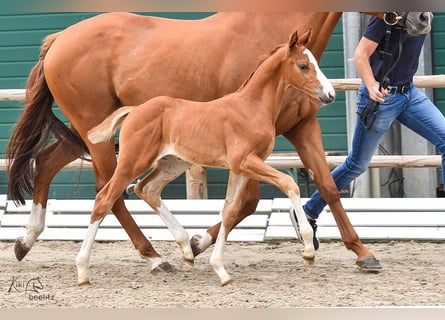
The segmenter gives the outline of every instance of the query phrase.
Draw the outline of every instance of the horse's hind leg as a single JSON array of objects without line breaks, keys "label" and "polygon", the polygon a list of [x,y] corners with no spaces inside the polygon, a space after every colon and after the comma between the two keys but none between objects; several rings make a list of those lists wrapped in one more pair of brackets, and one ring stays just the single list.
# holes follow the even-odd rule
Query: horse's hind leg
[{"label": "horse's hind leg", "polygon": [[285,133],[285,137],[295,146],[305,166],[310,173],[321,195],[330,207],[340,232],[343,241],[347,249],[352,250],[357,256],[357,263],[362,269],[372,271],[381,269],[380,263],[368,249],[363,244],[353,227],[342,205],[337,187],[331,173],[325,157],[320,128],[317,120],[315,119],[308,119],[303,126],[294,127],[293,129]]},{"label": "horse's hind leg", "polygon": [[65,140],[59,139],[38,153],[36,157],[36,174],[34,180],[34,188],[31,212],[26,227],[26,232],[24,236],[17,238],[14,249],[16,257],[19,261],[23,259],[30,250],[38,237],[44,229],[46,209],[50,184],[55,175],[66,165],[80,156],[84,152],[79,148],[74,147]]},{"label": "horse's hind leg", "polygon": [[[233,228],[241,222],[246,217],[254,213],[260,199],[259,182],[254,180],[250,180],[244,185],[246,186],[237,188],[238,197],[240,200],[239,205],[231,209],[230,214],[233,216],[234,222]],[[203,252],[216,241],[221,225],[221,221],[208,229],[205,235],[194,235],[190,241],[194,255],[196,256]],[[232,174],[230,171],[229,177],[229,181]]]},{"label": "horse's hind leg", "polygon": [[190,245],[188,233],[186,231],[179,223],[162,201],[161,198],[161,192],[169,183],[178,177],[188,169],[191,165],[190,163],[186,162],[181,159],[174,156],[167,156],[158,160],[155,167],[153,169],[149,174],[136,184],[134,190],[137,195],[144,200],[155,210],[171,232],[182,251],[183,258],[186,264],[193,267],[194,256]]}]

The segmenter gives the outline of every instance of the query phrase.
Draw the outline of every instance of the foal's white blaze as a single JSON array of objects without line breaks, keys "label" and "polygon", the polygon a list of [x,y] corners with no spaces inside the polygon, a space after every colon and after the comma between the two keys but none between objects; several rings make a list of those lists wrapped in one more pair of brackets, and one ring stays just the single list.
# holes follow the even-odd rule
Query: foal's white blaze
[{"label": "foal's white blaze", "polygon": [[310,62],[314,65],[316,72],[318,81],[320,82],[321,86],[318,90],[317,93],[320,99],[323,104],[327,104],[331,103],[335,100],[336,94],[332,84],[322,71],[320,69],[317,61],[310,50],[306,49],[305,48],[304,52],[308,57]]}]

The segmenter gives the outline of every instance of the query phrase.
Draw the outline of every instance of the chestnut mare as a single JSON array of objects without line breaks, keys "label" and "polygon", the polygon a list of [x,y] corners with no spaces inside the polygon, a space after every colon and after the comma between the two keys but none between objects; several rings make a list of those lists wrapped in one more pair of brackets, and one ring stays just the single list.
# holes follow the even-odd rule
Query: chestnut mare
[{"label": "chestnut mare", "polygon": [[[39,61],[30,73],[27,86],[27,96],[25,108],[10,138],[6,156],[11,160],[8,172],[9,198],[22,204],[26,193],[33,193],[33,203],[25,235],[16,239],[15,255],[19,261],[27,254],[44,228],[46,207],[50,183],[58,171],[88,150],[93,160],[96,189],[100,190],[111,177],[116,166],[114,142],[93,145],[87,139],[87,132],[122,105],[137,105],[155,96],[164,95],[198,101],[209,101],[235,91],[255,66],[254,59],[275,45],[286,41],[289,34],[295,29],[306,30],[313,28],[312,42],[306,45],[319,60],[342,13],[313,12],[263,13],[224,12],[203,19],[186,21],[148,17],[125,13],[112,13],[100,15],[75,24],[60,32],[48,36],[43,43]],[[276,122],[276,135],[283,135],[294,145],[307,169],[313,173],[314,182],[333,212],[345,246],[356,253],[360,267],[372,269],[378,262],[362,243],[347,217],[325,159],[320,130],[315,111],[299,114],[293,110],[307,110],[308,98],[297,90],[288,90],[285,95],[283,108]],[[155,260],[161,258],[134,221],[125,206],[121,196],[111,208],[142,257]],[[259,182],[250,179],[240,196],[243,200],[237,210],[234,226],[245,217],[253,213],[259,200]],[[404,13],[402,21],[412,34],[430,31],[431,15],[423,13]],[[195,254],[202,252],[215,241],[220,225],[216,224],[202,237],[193,237],[192,244]],[[71,124],[71,131],[57,119],[52,110],[54,99]],[[56,141],[48,145],[50,135],[56,135]]]},{"label": "chestnut mare", "polygon": [[[93,143],[113,141],[115,132],[122,126],[119,137],[120,145],[119,160],[112,178],[97,195],[88,232],[77,259],[79,285],[89,284],[88,269],[89,255],[100,223],[129,184],[153,166],[152,171],[135,186],[135,193],[149,204],[160,216],[173,234],[183,253],[184,260],[192,263],[194,257],[187,232],[176,220],[161,199],[161,193],[165,186],[187,170],[192,164],[196,165],[229,169],[231,174],[222,215],[222,223],[210,261],[223,286],[233,280],[224,268],[222,255],[225,242],[232,227],[232,216],[242,201],[240,192],[250,179],[273,184],[289,197],[301,223],[300,233],[304,244],[303,257],[308,264],[312,264],[315,256],[312,229],[307,220],[300,199],[300,191],[293,178],[267,165],[264,161],[273,150],[275,139],[275,123],[280,113],[284,94],[289,85],[299,89],[316,112],[321,104],[331,103],[336,98],[332,85],[320,70],[311,52],[304,47],[311,35],[311,29],[299,38],[297,30],[292,34],[288,43],[277,47],[258,67],[236,92],[209,102],[197,102],[164,96],[156,97],[136,107],[125,106],[118,109],[97,126],[88,132],[88,139]],[[292,112],[301,113],[296,107]]]}]

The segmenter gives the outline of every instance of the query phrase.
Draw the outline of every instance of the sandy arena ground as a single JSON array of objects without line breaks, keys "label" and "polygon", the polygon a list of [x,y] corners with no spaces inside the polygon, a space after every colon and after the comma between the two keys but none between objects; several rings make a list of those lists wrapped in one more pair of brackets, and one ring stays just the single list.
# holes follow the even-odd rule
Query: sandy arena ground
[{"label": "sandy arena ground", "polygon": [[355,254],[346,250],[341,242],[322,242],[313,267],[305,267],[299,253],[302,247],[298,241],[258,242],[229,242],[226,248],[225,259],[226,270],[236,279],[234,283],[225,287],[220,287],[218,278],[208,263],[210,250],[196,257],[194,271],[182,263],[178,246],[173,242],[153,242],[156,249],[176,268],[171,274],[151,274],[145,261],[140,258],[129,241],[96,243],[90,261],[90,278],[93,286],[80,289],[76,284],[75,258],[80,247],[80,242],[60,241],[38,241],[22,262],[16,260],[13,251],[13,242],[0,242],[0,308],[55,307],[123,307],[136,308],[204,307],[208,308],[305,307],[445,306],[445,243],[401,241],[366,243],[383,265],[383,271],[377,274],[362,273],[354,264]]}]

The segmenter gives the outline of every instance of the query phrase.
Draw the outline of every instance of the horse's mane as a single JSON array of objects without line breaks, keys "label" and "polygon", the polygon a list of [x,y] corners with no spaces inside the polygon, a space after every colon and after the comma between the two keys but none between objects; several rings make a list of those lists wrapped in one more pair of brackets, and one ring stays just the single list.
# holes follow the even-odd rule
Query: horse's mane
[{"label": "horse's mane", "polygon": [[250,74],[242,84],[237,91],[237,92],[243,89],[251,79],[258,69],[262,64],[265,60],[271,56],[283,47],[285,46],[285,44],[281,44],[276,47],[268,54],[261,55],[259,58],[259,61],[256,67]]}]

